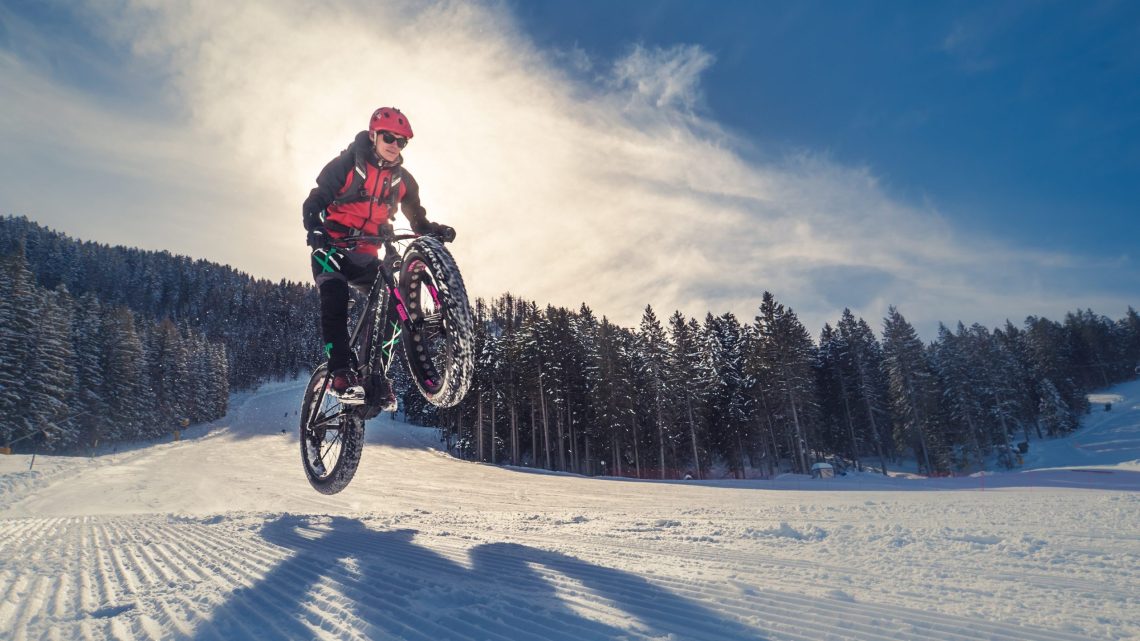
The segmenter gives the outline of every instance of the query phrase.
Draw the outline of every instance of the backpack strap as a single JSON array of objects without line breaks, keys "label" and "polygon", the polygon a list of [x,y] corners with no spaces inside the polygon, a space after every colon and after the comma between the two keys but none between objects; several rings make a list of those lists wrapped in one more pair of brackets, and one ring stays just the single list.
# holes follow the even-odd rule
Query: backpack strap
[{"label": "backpack strap", "polygon": [[337,198],[333,200],[332,205],[340,205],[368,200],[369,196],[364,183],[367,176],[367,161],[364,154],[358,147],[354,152],[354,164],[351,181],[348,187]]},{"label": "backpack strap", "polygon": [[389,221],[395,222],[396,213],[399,203],[400,188],[404,177],[403,167],[398,165],[392,169],[390,182],[387,186],[387,192],[383,194],[386,198],[387,210]]},{"label": "backpack strap", "polygon": [[404,172],[402,166],[398,164],[390,168],[390,176],[386,178],[381,188],[379,197],[374,197],[369,194],[365,185],[367,174],[367,163],[366,154],[358,149],[355,153],[353,172],[350,184],[331,204],[336,205],[367,201],[371,201],[376,204],[386,204],[389,219],[394,220],[399,201],[400,185],[404,178]]}]

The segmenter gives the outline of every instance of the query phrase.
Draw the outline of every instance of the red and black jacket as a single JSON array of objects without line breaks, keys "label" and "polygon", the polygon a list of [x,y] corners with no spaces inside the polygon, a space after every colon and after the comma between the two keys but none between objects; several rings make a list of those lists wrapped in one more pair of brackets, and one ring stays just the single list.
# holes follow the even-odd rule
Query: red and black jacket
[{"label": "red and black jacket", "polygon": [[[324,225],[333,239],[353,235],[378,235],[381,226],[394,220],[396,204],[409,221],[413,231],[419,233],[421,226],[427,221],[425,208],[421,205],[418,185],[411,173],[402,167],[402,156],[392,163],[383,161],[376,153],[367,131],[361,131],[344,151],[324,167],[316,179],[317,184],[303,204],[303,221],[306,231]],[[360,250],[373,249],[361,246]]]}]

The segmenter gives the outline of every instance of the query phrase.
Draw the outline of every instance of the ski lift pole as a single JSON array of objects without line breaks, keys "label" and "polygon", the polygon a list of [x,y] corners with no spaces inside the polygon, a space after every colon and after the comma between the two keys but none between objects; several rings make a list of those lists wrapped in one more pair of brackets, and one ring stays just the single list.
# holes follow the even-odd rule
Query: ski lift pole
[{"label": "ski lift pole", "polygon": [[[6,448],[11,453],[11,447],[17,442],[42,434],[47,434],[50,430],[59,429],[53,424],[44,424],[42,427],[21,437],[9,442]],[[29,465],[29,470],[32,470],[38,450],[38,447],[33,440],[33,450],[31,459]],[[90,412],[90,410],[75,414],[60,421],[62,423],[66,423]]]},{"label": "ski lift pole", "polygon": [[[6,447],[6,449],[10,452],[13,445],[21,441],[38,435],[46,432],[49,426],[44,426],[19,438],[10,441]],[[29,470],[33,470],[34,463],[38,448],[34,445],[31,459],[29,465]]]},{"label": "ski lift pole", "polygon": [[[0,447],[0,451],[6,454],[11,454],[11,446],[15,445],[26,438],[32,438],[33,436],[44,435],[50,431],[59,429],[54,425],[48,424],[37,430],[29,432],[25,435],[14,440],[9,440],[8,445],[4,447]],[[81,416],[92,413],[89,408],[87,412],[82,412],[68,416],[62,421],[58,421],[61,423],[70,423]],[[36,447],[32,446],[32,459],[27,465],[27,469],[31,470],[35,462]]]},{"label": "ski lift pole", "polygon": [[[12,442],[12,443],[40,434],[45,434],[52,427],[46,425],[39,429]],[[30,472],[33,468],[36,456],[38,452],[38,443],[33,440],[33,449],[31,458],[29,464],[29,470]]]}]

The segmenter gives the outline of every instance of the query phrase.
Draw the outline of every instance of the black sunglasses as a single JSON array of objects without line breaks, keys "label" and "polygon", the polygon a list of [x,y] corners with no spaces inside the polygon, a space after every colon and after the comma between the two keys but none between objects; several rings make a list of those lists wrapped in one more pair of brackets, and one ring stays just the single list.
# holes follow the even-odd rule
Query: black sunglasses
[{"label": "black sunglasses", "polygon": [[396,143],[397,147],[401,149],[405,148],[409,141],[408,138],[403,137],[399,137],[387,131],[380,131],[379,134],[386,144]]}]

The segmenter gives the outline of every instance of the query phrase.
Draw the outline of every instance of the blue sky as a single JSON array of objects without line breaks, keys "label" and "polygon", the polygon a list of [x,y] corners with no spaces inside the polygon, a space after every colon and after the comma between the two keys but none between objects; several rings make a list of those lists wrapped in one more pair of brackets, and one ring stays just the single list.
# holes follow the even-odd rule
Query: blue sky
[{"label": "blue sky", "polygon": [[[409,113],[418,135],[405,154],[432,216],[461,230],[454,250],[472,290],[485,297],[506,291],[575,308],[582,300],[621,323],[634,324],[645,305],[697,315],[730,311],[750,319],[765,289],[798,311],[813,334],[848,306],[875,325],[893,303],[929,337],[939,321],[993,324],[1087,307],[1115,318],[1137,302],[1140,183],[1140,3],[599,2],[437,3],[259,0],[220,6],[207,2],[140,4],[15,0],[0,7],[0,81],[6,101],[0,120],[0,213],[22,214],[83,239],[161,249],[222,262],[266,278],[308,279],[298,208],[319,168],[348,142],[376,105],[396,104]],[[395,25],[366,16],[398,16]]]},{"label": "blue sky", "polygon": [[581,2],[526,1],[512,3],[527,31],[553,47],[580,48],[602,57],[617,58],[634,43],[666,47],[681,42],[698,44],[717,58],[702,78],[703,111],[768,153],[800,148],[826,152],[839,163],[871,167],[891,194],[910,201],[928,200],[956,222],[1035,246],[1100,253],[1133,253],[1140,235],[1140,6],[1133,2],[770,2],[728,1],[709,4],[677,1]]}]

